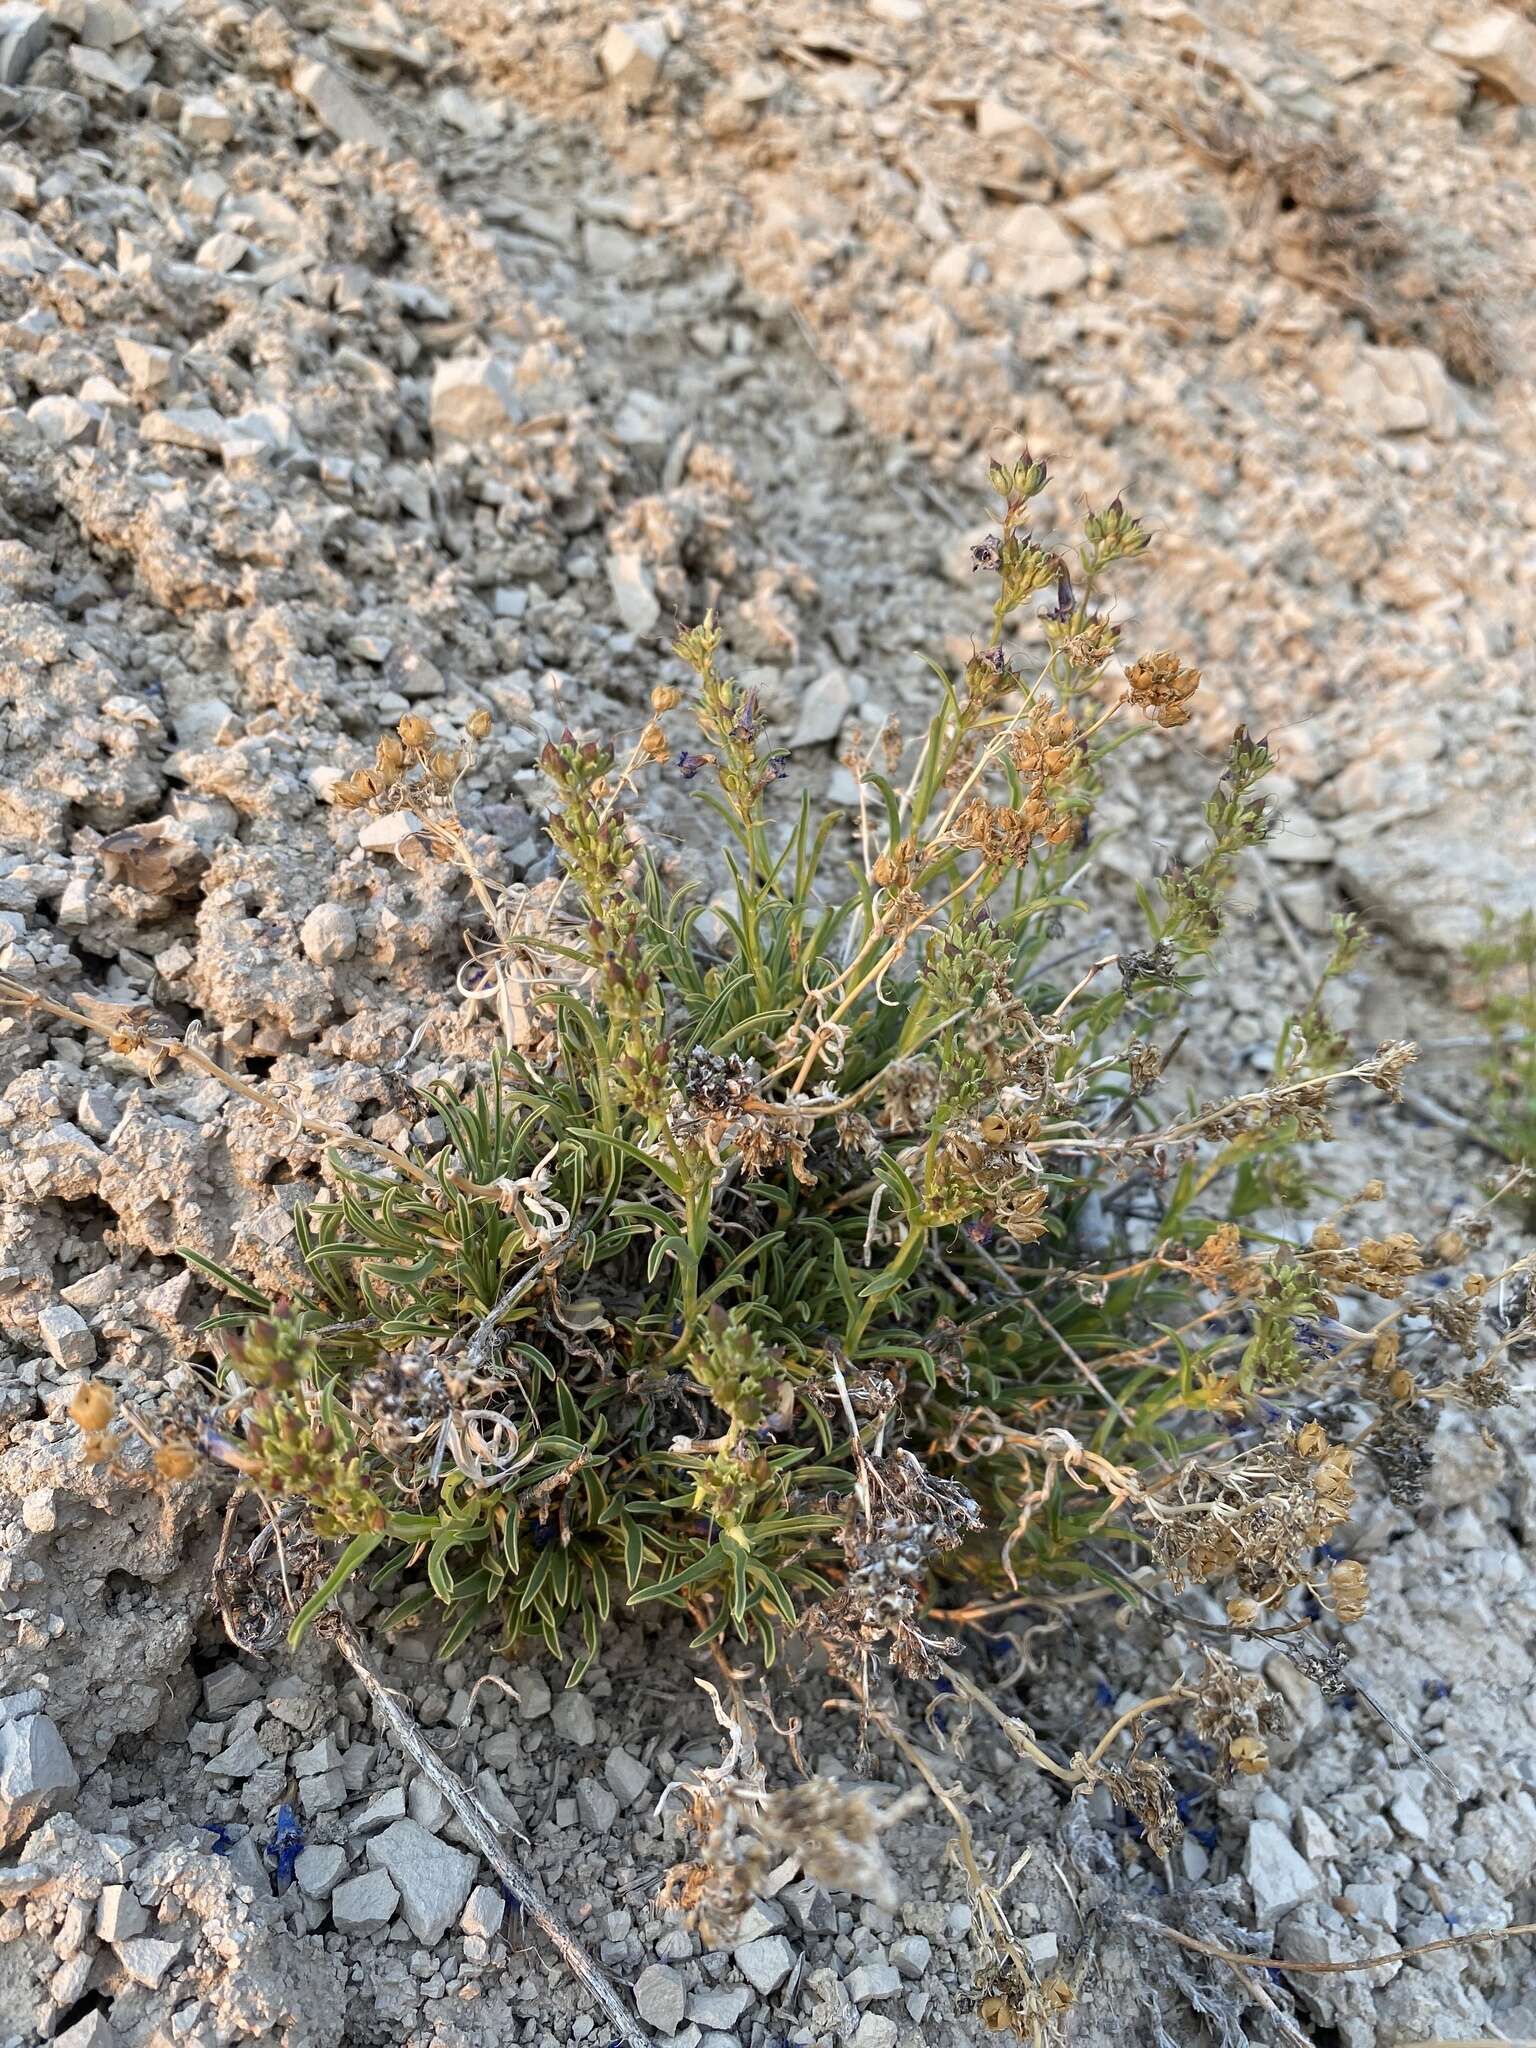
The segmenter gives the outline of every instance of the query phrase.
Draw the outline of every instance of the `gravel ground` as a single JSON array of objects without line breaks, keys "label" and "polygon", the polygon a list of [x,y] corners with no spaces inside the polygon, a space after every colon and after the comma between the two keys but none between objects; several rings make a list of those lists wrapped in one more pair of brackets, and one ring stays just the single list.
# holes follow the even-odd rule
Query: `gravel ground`
[{"label": "gravel ground", "polygon": [[[459,996],[458,885],[325,796],[407,708],[456,733],[480,709],[496,720],[468,789],[486,860],[529,890],[547,879],[534,753],[561,722],[633,738],[675,618],[712,606],[793,750],[791,783],[848,803],[851,734],[925,716],[929,657],[969,649],[981,458],[1029,438],[1051,454],[1060,513],[1121,490],[1160,530],[1164,567],[1131,594],[1136,634],[1205,668],[1194,748],[1157,744],[1102,821],[1107,915],[1189,836],[1220,740],[1240,720],[1275,740],[1284,828],[1242,880],[1235,924],[1185,1058],[1198,1091],[1252,1081],[1342,906],[1361,909],[1376,939],[1340,996],[1341,1022],[1430,1044],[1410,1110],[1349,1112],[1329,1172],[1341,1192],[1383,1173],[1394,1219],[1432,1233],[1485,1185],[1459,960],[1482,915],[1536,906],[1533,746],[1536,27],[1512,8],[1081,6],[1016,20],[897,0],[819,10],[783,0],[627,17],[587,0],[523,7],[9,0],[0,23],[0,971],[112,1021],[159,1011],[321,1115],[389,1143],[413,1129],[399,1074],[455,1081],[492,1041],[486,1004]],[[85,1370],[156,1396],[185,1385],[209,1297],[173,1254],[188,1245],[281,1289],[293,1281],[293,1212],[322,1178],[321,1149],[214,1082],[90,1042],[36,1014],[0,1014],[0,1970],[0,2043],[555,2045],[608,2037],[378,1730],[339,1662],[235,1656],[211,1606],[216,1517],[200,1484],[165,1499],[83,1467],[62,1407]],[[1325,1977],[1238,1972],[1147,1932],[1149,1916],[1225,1948],[1334,1962],[1536,1918],[1536,1590],[1525,1544],[1534,1442],[1522,1408],[1444,1432],[1418,1509],[1367,1494],[1347,1542],[1374,1584],[1341,1698],[1268,1659],[1286,1714],[1269,1776],[1216,1787],[1177,1719],[1163,1737],[1190,1829],[1166,1867],[1105,1794],[1068,1808],[983,1726],[908,1694],[911,1734],[942,1781],[971,1788],[973,1827],[1009,1907],[1038,1971],[1079,1987],[1070,2041],[1388,2043],[1536,2037],[1536,1964],[1523,1938]],[[707,1951],[653,1900],[677,1847],[656,1802],[678,1774],[719,1759],[719,1730],[683,1637],[626,1622],[580,1694],[470,1646],[443,1668],[424,1634],[391,1649],[385,1671],[663,2041],[927,2048],[983,2039],[973,1908],[934,1801],[891,1828],[889,1895],[826,1894],[784,1867],[732,1948]],[[1196,1663],[1200,1638],[1169,1619],[1038,1607],[997,1648],[997,1695],[1064,1752]],[[764,1760],[907,1789],[909,1765],[800,1668],[776,1680]],[[708,827],[658,778],[640,815],[683,870],[707,874]]]}]

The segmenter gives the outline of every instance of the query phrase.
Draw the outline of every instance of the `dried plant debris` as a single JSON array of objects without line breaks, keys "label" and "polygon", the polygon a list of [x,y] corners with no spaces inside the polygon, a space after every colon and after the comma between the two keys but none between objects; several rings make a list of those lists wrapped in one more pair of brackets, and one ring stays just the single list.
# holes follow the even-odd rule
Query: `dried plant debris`
[{"label": "dried plant debris", "polygon": [[1496,286],[1491,290],[1488,251],[1400,210],[1361,151],[1342,134],[1318,132],[1259,115],[1236,101],[1193,96],[1181,107],[1180,126],[1202,149],[1264,196],[1273,262],[1285,276],[1327,293],[1363,319],[1373,341],[1390,346],[1419,345],[1432,349],[1452,375],[1476,387],[1494,386],[1510,369],[1507,321]]}]

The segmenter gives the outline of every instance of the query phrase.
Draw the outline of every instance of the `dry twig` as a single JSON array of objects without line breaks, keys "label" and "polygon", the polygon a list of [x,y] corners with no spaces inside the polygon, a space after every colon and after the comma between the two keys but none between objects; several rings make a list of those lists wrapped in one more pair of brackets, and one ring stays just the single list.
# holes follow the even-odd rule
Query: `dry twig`
[{"label": "dry twig", "polygon": [[340,1652],[366,1690],[380,1719],[386,1723],[396,1744],[443,1795],[468,1837],[520,1910],[539,1927],[569,1969],[629,2048],[653,2048],[652,2040],[629,2013],[612,1982],[600,1971],[549,1905],[532,1876],[511,1858],[486,1810],[427,1743],[407,1710],[375,1671],[352,1624],[333,1613],[326,1626]]}]

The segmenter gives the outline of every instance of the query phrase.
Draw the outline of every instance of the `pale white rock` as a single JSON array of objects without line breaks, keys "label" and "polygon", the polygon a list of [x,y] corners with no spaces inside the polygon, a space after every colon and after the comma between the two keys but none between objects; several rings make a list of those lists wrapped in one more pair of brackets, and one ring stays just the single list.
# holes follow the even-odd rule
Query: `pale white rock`
[{"label": "pale white rock", "polygon": [[504,102],[498,99],[488,100],[473,95],[462,88],[450,86],[440,90],[434,97],[433,105],[439,117],[458,132],[474,140],[493,140],[504,132],[506,120]]},{"label": "pale white rock", "polygon": [[219,230],[205,240],[196,251],[194,262],[198,268],[224,274],[236,270],[250,252],[251,246],[245,237],[231,230]]},{"label": "pale white rock", "polygon": [[61,1302],[46,1306],[38,1315],[38,1332],[46,1350],[56,1363],[67,1368],[84,1367],[94,1362],[97,1354],[96,1340],[85,1320],[75,1308]]},{"label": "pale white rock", "polygon": [[974,113],[975,126],[978,137],[984,141],[997,140],[1035,130],[1035,125],[1030,116],[997,98],[985,97],[976,102]]},{"label": "pale white rock", "polygon": [[733,1949],[733,1956],[737,1969],[759,1993],[767,1997],[787,1978],[794,1965],[795,1955],[789,1943],[781,1934],[770,1934],[748,1942]]},{"label": "pale white rock", "polygon": [[300,929],[300,943],[307,959],[319,966],[336,964],[351,957],[358,945],[358,927],[353,913],[343,905],[324,901],[309,912]]},{"label": "pale white rock", "polygon": [[824,744],[835,740],[852,705],[853,691],[846,673],[840,667],[826,671],[808,686],[800,700],[796,723],[789,744],[795,749]]},{"label": "pale white rock", "polygon": [[478,1868],[476,1858],[449,1846],[413,1821],[404,1818],[368,1842],[367,1857],[371,1867],[385,1871],[399,1893],[403,1914],[414,1935],[429,1947],[438,1943],[464,1910]]},{"label": "pale white rock", "polygon": [[698,2026],[727,2033],[733,2028],[753,2002],[753,1992],[746,1986],[703,1987],[693,1993],[687,2003],[687,2018]]},{"label": "pale white rock", "polygon": [[1319,350],[1311,368],[1312,380],[1324,394],[1335,399],[1359,431],[1374,434],[1393,435],[1426,432],[1437,441],[1451,441],[1458,432],[1457,400],[1442,362],[1426,347],[1394,348],[1344,342]]},{"label": "pale white rock", "polygon": [[664,455],[675,435],[677,423],[676,414],[668,403],[649,391],[632,390],[627,393],[613,422],[613,433],[620,444],[640,454],[656,458]]},{"label": "pale white rock", "polygon": [[924,20],[927,14],[926,0],[865,0],[866,10],[873,18],[890,26],[912,26]]},{"label": "pale white rock", "polygon": [[1268,1929],[1298,1906],[1320,1894],[1321,1878],[1295,1850],[1286,1831],[1274,1820],[1256,1819],[1251,1823],[1244,1855],[1244,1872],[1252,1892],[1257,1926]]},{"label": "pale white rock", "polygon": [[435,1834],[443,1829],[452,1812],[448,1799],[435,1783],[424,1775],[417,1775],[407,1789],[407,1811],[410,1818],[429,1832]]},{"label": "pale white rock", "polygon": [[565,1691],[555,1700],[552,1713],[552,1724],[563,1741],[578,1747],[589,1747],[597,1740],[597,1728],[596,1719],[590,1703],[581,1691]]},{"label": "pale white rock", "polygon": [[451,358],[439,364],[432,380],[429,415],[434,437],[471,443],[482,442],[520,421],[523,411],[507,363],[491,355]]},{"label": "pale white rock", "polygon": [[119,2048],[120,2038],[102,2010],[98,2008],[91,2011],[69,2028],[53,2037],[53,2048]]},{"label": "pale white rock", "polygon": [[330,1898],[347,1867],[345,1851],[337,1845],[311,1844],[301,1851],[294,1864],[294,1874],[301,1890],[307,1898],[322,1900]]},{"label": "pale white rock", "polygon": [[1522,105],[1536,105],[1536,25],[1506,7],[1493,7],[1460,23],[1444,26],[1429,36],[1429,48],[1468,69]]},{"label": "pale white rock", "polygon": [[383,1869],[372,1869],[336,1887],[330,1898],[332,1922],[337,1931],[344,1934],[363,1934],[373,1932],[389,1924],[399,1903],[399,1896],[388,1874]]},{"label": "pale white rock", "polygon": [[229,425],[219,414],[206,407],[164,409],[146,414],[139,424],[140,439],[153,443],[167,445],[211,455],[219,454],[224,440],[230,435]]},{"label": "pale white rock", "polygon": [[680,1973],[670,1965],[659,1963],[651,1965],[641,1973],[634,1986],[635,2003],[641,2018],[646,2024],[665,2036],[673,2036],[683,2023],[688,2000],[687,1987]]},{"label": "pale white rock", "polygon": [[421,822],[413,811],[403,810],[367,820],[359,834],[358,845],[368,851],[389,854],[398,853],[403,846],[421,830]]},{"label": "pale white rock", "polygon": [[643,636],[655,628],[662,609],[653,588],[649,572],[641,556],[633,551],[614,550],[606,557],[606,568],[615,606],[626,631]]},{"label": "pale white rock", "polygon": [[47,46],[51,18],[44,10],[26,0],[8,0],[8,4],[0,6],[0,85],[16,85],[22,83],[35,60]]},{"label": "pale white rock", "polygon": [[997,231],[996,244],[1000,259],[1006,255],[1011,280],[1026,294],[1039,297],[1060,296],[1077,288],[1088,276],[1088,266],[1078,242],[1049,207],[1037,204],[1022,204],[1011,209]]},{"label": "pale white rock", "polygon": [[77,398],[66,394],[49,394],[35,401],[28,409],[28,417],[52,446],[67,447],[94,439],[99,416]]},{"label": "pale white rock", "polygon": [[95,1928],[98,1938],[111,1945],[135,1938],[149,1926],[149,1912],[126,1885],[112,1884],[104,1886],[97,1902]]},{"label": "pale white rock", "polygon": [[930,1967],[933,1948],[928,1938],[920,1934],[911,1934],[899,1938],[890,1944],[888,1952],[892,1962],[905,1978],[920,1982]]},{"label": "pale white rock", "polygon": [[405,1818],[407,1813],[406,1793],[401,1786],[391,1786],[375,1796],[362,1811],[349,1821],[348,1834],[355,1838],[365,1838],[377,1834]]},{"label": "pale white rock", "polygon": [[196,147],[220,147],[231,140],[234,130],[233,117],[222,101],[212,94],[193,94],[183,102],[178,121],[178,133],[183,140]]},{"label": "pale white rock", "polygon": [[136,90],[139,80],[122,64],[104,50],[94,49],[79,43],[71,44],[68,54],[69,62],[77,82],[89,86],[95,86],[116,95],[127,96]]},{"label": "pale white rock", "polygon": [[124,334],[113,337],[117,355],[135,390],[140,392],[159,391],[169,387],[175,379],[175,358],[171,350],[159,345],[144,343]]},{"label": "pale white rock", "polygon": [[657,82],[669,48],[669,39],[665,22],[655,15],[624,22],[611,23],[601,41],[598,51],[599,60],[607,80],[620,85],[628,94],[641,95],[650,91]]},{"label": "pale white rock", "polygon": [[506,1902],[500,1888],[481,1884],[473,1889],[462,1914],[460,1924],[464,1934],[489,1941],[499,1932],[505,1918]]},{"label": "pale white rock", "polygon": [[235,1738],[226,1748],[210,1759],[203,1767],[208,1776],[246,1779],[272,1760],[254,1732],[249,1730]]},{"label": "pale white rock", "polygon": [[20,1842],[38,1821],[67,1801],[79,1787],[78,1773],[56,1725],[45,1713],[30,1713],[0,1722],[0,1849]]},{"label": "pale white rock", "polygon": [[510,1680],[518,1705],[520,1718],[525,1721],[536,1720],[551,1712],[552,1696],[548,1683],[535,1667],[523,1665],[512,1669]]},{"label": "pale white rock", "polygon": [[36,177],[27,167],[13,163],[0,163],[0,207],[17,211],[31,211],[37,205],[38,191]]},{"label": "pale white rock", "polygon": [[127,1940],[118,1945],[114,1951],[124,1971],[134,1982],[152,1990],[157,1989],[181,1951],[181,1940],[168,1940],[146,1935]]},{"label": "pale white rock", "polygon": [[844,1987],[848,1997],[859,2006],[896,1996],[901,1988],[901,1977],[892,1965],[882,1962],[858,1964],[848,1975]]},{"label": "pale white rock", "polygon": [[126,0],[81,0],[82,21],[78,39],[93,48],[109,50],[131,40],[139,34],[145,25]]},{"label": "pale white rock", "polygon": [[648,1767],[623,1748],[616,1747],[608,1754],[603,1771],[608,1785],[623,1806],[632,1807],[645,1798],[652,1781],[652,1773]]},{"label": "pale white rock", "polygon": [[618,1801],[606,1784],[595,1778],[588,1777],[581,1780],[576,1787],[576,1804],[584,1826],[592,1833],[598,1835],[606,1834],[611,1828],[619,1810]]},{"label": "pale white rock", "polygon": [[317,60],[307,60],[296,65],[290,77],[293,92],[309,106],[316,117],[339,141],[360,143],[374,148],[387,149],[391,140],[389,132],[338,73]]},{"label": "pale white rock", "polygon": [[1176,182],[1165,171],[1123,171],[1096,190],[1063,203],[1061,213],[1102,247],[1118,252],[1175,238],[1184,232],[1186,221],[1185,207]]}]

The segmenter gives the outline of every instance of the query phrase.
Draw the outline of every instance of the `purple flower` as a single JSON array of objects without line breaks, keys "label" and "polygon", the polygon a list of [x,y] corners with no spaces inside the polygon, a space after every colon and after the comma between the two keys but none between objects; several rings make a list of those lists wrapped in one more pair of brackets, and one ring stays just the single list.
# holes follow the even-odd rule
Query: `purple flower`
[{"label": "purple flower", "polygon": [[681,749],[677,757],[676,766],[685,781],[691,781],[708,763],[708,757],[691,753],[686,749]]},{"label": "purple flower", "polygon": [[1059,571],[1057,587],[1057,601],[1055,607],[1044,610],[1039,615],[1042,620],[1065,624],[1071,620],[1076,608],[1072,583],[1069,573],[1064,568]]},{"label": "purple flower", "polygon": [[1000,570],[1002,563],[1001,544],[996,536],[988,535],[983,541],[970,548],[974,573],[981,570],[994,571]]},{"label": "purple flower", "polygon": [[768,757],[765,766],[765,782],[774,782],[784,777],[790,757],[787,752],[778,752]]},{"label": "purple flower", "polygon": [[738,740],[749,741],[755,737],[758,708],[758,691],[751,689],[744,695],[732,736]]}]

